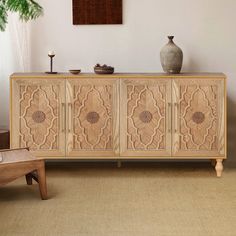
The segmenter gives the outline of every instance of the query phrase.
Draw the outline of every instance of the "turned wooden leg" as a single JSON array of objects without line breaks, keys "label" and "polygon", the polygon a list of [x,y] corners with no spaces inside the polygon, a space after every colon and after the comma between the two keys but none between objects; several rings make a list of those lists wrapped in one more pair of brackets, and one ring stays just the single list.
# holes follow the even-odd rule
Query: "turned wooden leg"
[{"label": "turned wooden leg", "polygon": [[47,192],[46,181],[45,170],[45,166],[44,162],[42,162],[43,164],[37,169],[38,179],[39,188],[42,200],[46,200],[47,198]]},{"label": "turned wooden leg", "polygon": [[216,165],[216,160],[215,159],[211,159],[211,164],[214,168]]},{"label": "turned wooden leg", "polygon": [[27,185],[32,185],[32,178],[31,174],[27,174],[25,175],[26,179]]},{"label": "turned wooden leg", "polygon": [[221,177],[223,169],[223,163],[222,165],[223,159],[217,159],[216,162],[215,171],[216,169],[217,177]]}]

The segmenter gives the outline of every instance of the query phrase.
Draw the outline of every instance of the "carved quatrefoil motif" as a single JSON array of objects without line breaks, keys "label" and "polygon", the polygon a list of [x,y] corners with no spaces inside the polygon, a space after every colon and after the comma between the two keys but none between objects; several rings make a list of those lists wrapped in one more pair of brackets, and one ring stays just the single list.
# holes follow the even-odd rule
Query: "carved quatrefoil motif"
[{"label": "carved quatrefoil motif", "polygon": [[33,118],[34,122],[39,123],[43,123],[45,121],[46,117],[45,113],[42,111],[35,111],[32,115],[32,120]]},{"label": "carved quatrefoil motif", "polygon": [[91,112],[89,112],[86,117],[87,121],[92,124],[94,124],[98,122],[100,117],[98,113],[93,111]]},{"label": "carved quatrefoil motif", "polygon": [[204,122],[205,118],[205,117],[204,113],[200,112],[196,112],[192,115],[192,119],[196,124],[200,124]]},{"label": "carved quatrefoil motif", "polygon": [[139,118],[143,123],[150,123],[153,118],[153,116],[151,112],[147,111],[144,111],[140,113]]}]

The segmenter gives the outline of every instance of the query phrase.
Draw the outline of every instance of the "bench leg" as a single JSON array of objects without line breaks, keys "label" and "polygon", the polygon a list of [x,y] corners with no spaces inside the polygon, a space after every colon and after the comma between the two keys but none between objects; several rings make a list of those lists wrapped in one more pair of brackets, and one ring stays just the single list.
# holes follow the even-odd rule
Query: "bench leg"
[{"label": "bench leg", "polygon": [[26,179],[27,185],[32,185],[32,178],[31,174],[27,174],[25,175]]},{"label": "bench leg", "polygon": [[45,169],[45,165],[43,161],[43,164],[37,169],[38,179],[39,188],[42,200],[46,200],[47,198],[47,189],[46,182]]}]

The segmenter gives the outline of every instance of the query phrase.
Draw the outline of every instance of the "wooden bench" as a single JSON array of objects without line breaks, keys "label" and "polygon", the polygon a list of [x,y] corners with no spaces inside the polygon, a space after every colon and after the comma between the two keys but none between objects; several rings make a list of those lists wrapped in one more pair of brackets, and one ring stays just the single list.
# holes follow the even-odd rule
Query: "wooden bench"
[{"label": "wooden bench", "polygon": [[1,139],[0,144],[0,149],[9,149],[10,147],[10,135],[9,130],[4,130],[0,129],[0,141]]},{"label": "wooden bench", "polygon": [[47,199],[46,177],[45,176],[45,163],[43,159],[37,159],[26,149],[15,149],[11,150],[0,150],[0,186],[8,183],[20,177],[25,175],[27,184],[32,186],[32,180],[33,178],[37,183],[38,181],[40,193],[43,200]]}]

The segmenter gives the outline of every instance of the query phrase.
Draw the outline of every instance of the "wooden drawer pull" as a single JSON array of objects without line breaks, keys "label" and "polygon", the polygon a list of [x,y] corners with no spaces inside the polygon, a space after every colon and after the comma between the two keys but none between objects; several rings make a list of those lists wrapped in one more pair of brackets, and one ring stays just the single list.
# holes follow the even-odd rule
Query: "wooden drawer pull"
[{"label": "wooden drawer pull", "polygon": [[174,109],[175,107],[174,111],[175,110],[174,118],[176,123],[175,126],[175,133],[178,133],[179,131],[179,116],[178,118],[179,112],[179,104],[178,103],[174,103]]},{"label": "wooden drawer pull", "polygon": [[65,111],[65,103],[61,103],[62,111],[62,117],[61,115],[62,119],[62,123],[61,128],[62,126],[62,131],[64,134],[65,130],[65,114],[66,116]]},{"label": "wooden drawer pull", "polygon": [[167,113],[168,117],[168,132],[171,133],[171,128],[172,130],[171,123],[172,119],[171,115],[172,111],[171,112],[172,108],[172,105],[169,101],[168,106],[168,115]]},{"label": "wooden drawer pull", "polygon": [[70,133],[72,130],[72,103],[68,103],[68,132]]}]

